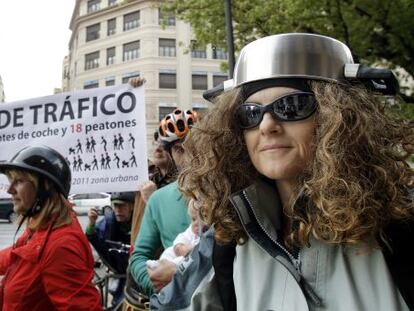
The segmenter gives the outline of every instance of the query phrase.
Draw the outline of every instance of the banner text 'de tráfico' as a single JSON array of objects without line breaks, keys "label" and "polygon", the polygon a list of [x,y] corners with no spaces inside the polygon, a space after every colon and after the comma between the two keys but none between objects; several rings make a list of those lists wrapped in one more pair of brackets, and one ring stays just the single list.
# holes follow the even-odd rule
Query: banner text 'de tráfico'
[{"label": "banner text 'de tr\u00e1fico'", "polygon": [[[72,170],[72,184],[71,193],[111,192],[120,191],[136,191],[138,183],[148,180],[146,141],[146,131],[144,87],[132,88],[128,83],[120,86],[93,89],[70,92],[10,103],[0,105],[0,161],[7,161],[22,148],[29,145],[44,145],[52,147],[61,153],[66,159]],[[4,175],[0,175],[0,196],[8,196],[6,193],[8,182]]]}]

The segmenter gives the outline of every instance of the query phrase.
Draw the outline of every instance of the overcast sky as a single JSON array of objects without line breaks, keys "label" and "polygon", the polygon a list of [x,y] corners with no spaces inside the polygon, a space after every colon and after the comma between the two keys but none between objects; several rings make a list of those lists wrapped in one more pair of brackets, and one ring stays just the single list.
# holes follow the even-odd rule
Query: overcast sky
[{"label": "overcast sky", "polygon": [[41,0],[37,1],[31,0],[0,0],[0,75],[2,79],[7,102],[49,95],[53,94],[53,89],[61,87],[61,79],[63,57],[68,54],[68,45],[70,37],[69,23],[76,0]]}]

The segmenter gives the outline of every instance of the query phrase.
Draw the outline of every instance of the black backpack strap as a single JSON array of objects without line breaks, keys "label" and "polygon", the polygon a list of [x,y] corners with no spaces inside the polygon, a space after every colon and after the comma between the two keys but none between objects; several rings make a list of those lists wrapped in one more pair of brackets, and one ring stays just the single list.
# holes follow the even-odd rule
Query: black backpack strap
[{"label": "black backpack strap", "polygon": [[219,245],[216,241],[214,241],[213,252],[213,264],[215,272],[215,277],[217,286],[221,301],[222,301],[223,309],[227,311],[237,311],[236,297],[235,292],[233,280],[233,266],[234,260],[236,253],[236,245],[234,244]]},{"label": "black backpack strap", "polygon": [[384,256],[393,279],[410,310],[414,310],[414,288],[413,284],[414,276],[414,253],[412,245],[414,238],[414,221],[408,222],[394,222],[387,227],[385,232],[390,248],[382,242],[380,242],[382,247]]}]

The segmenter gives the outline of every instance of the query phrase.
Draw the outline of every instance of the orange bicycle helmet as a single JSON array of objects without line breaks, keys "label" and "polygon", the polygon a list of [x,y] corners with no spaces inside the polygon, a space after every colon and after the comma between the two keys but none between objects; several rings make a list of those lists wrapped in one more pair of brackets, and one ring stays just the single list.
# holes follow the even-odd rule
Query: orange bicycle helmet
[{"label": "orange bicycle helmet", "polygon": [[190,110],[183,111],[179,109],[175,109],[173,112],[167,115],[160,121],[159,132],[159,138],[162,142],[167,143],[171,143],[175,141],[179,140],[185,137],[193,125],[197,120],[197,112]]}]

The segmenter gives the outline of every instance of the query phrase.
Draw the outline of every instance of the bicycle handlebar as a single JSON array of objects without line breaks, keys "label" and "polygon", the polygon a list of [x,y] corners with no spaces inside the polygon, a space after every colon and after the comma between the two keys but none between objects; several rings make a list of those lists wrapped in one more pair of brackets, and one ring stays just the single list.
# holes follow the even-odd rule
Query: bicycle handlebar
[{"label": "bicycle handlebar", "polygon": [[123,242],[109,240],[105,240],[106,243],[113,245],[113,246],[118,248],[119,249],[124,249],[129,250],[131,247],[131,245],[122,243]]},{"label": "bicycle handlebar", "polygon": [[131,247],[131,245],[122,243],[123,242],[109,240],[105,240],[105,242],[115,247],[111,248],[109,248],[108,252],[116,252],[120,254],[128,254]]}]

